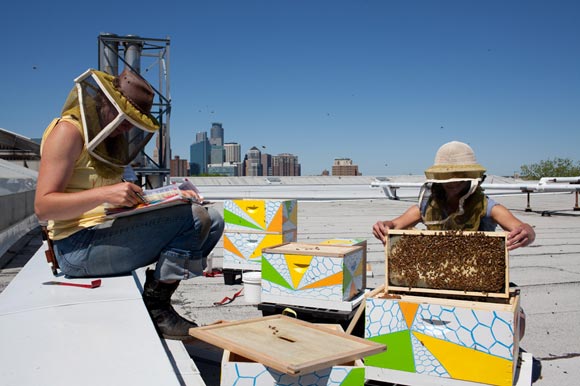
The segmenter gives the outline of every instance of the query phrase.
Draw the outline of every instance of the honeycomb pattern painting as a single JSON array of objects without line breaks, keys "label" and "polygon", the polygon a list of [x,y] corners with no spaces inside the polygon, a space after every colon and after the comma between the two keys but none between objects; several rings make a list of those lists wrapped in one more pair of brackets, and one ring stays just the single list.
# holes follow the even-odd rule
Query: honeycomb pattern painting
[{"label": "honeycomb pattern painting", "polygon": [[351,299],[362,290],[362,276],[364,272],[363,255],[362,250],[358,250],[344,257],[335,257],[308,255],[273,253],[265,253],[262,262],[262,295],[268,295],[297,297],[333,301],[346,301]]},{"label": "honeycomb pattern painting", "polygon": [[224,219],[226,231],[272,232],[275,233],[281,233],[297,229],[297,218],[298,208],[296,200],[226,200],[224,203]]},{"label": "honeycomb pattern painting", "polygon": [[232,268],[238,267],[241,269],[252,269],[261,270],[262,249],[283,243],[296,241],[296,231],[290,231],[282,234],[256,233],[225,232],[223,239],[224,266]]},{"label": "honeycomb pattern painting", "polygon": [[236,269],[261,270],[262,249],[283,243],[296,241],[297,233],[297,200],[244,200],[224,200],[224,219],[225,223],[224,242],[224,254],[223,267]]},{"label": "honeycomb pattern painting", "polygon": [[364,367],[344,366],[336,366],[297,376],[294,376],[282,373],[258,363],[239,363],[234,362],[222,364],[222,379],[221,386],[303,386],[359,386],[364,384],[365,378]]},{"label": "honeycomb pattern painting", "polygon": [[445,377],[496,385],[511,385],[514,365],[514,351],[518,348],[514,341],[514,310],[504,310],[476,309],[465,307],[444,306],[436,304],[406,302],[396,299],[368,298],[366,302],[365,338],[385,344],[388,351],[365,358],[366,365],[440,377]]}]

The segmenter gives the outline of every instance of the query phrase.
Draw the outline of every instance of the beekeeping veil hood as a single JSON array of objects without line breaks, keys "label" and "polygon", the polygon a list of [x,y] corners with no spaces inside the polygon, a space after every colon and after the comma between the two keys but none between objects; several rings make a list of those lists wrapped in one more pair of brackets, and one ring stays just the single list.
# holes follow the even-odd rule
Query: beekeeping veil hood
[{"label": "beekeeping veil hood", "polygon": [[[153,102],[154,92],[151,86],[139,75],[126,68],[118,77],[100,71],[92,70],[87,71],[75,80],[75,88],[71,91],[63,109],[62,116],[71,115],[80,116],[84,132],[85,145],[90,156],[101,169],[115,170],[117,172],[130,163],[145,146],[152,136],[159,128],[159,123],[150,113]],[[133,127],[144,131],[146,135],[130,135],[136,131]]]},{"label": "beekeeping veil hood", "polygon": [[[475,154],[470,146],[462,142],[452,141],[441,146],[436,153],[434,164],[424,171],[427,179],[420,192],[419,203],[427,205],[422,221],[431,229],[463,229],[468,230],[473,227],[477,229],[480,219],[485,214],[486,202],[480,185],[484,178],[485,168],[476,162]],[[442,208],[442,203],[437,201],[437,196],[436,185],[467,180],[469,187],[462,192],[457,211],[453,213],[446,213]]]}]

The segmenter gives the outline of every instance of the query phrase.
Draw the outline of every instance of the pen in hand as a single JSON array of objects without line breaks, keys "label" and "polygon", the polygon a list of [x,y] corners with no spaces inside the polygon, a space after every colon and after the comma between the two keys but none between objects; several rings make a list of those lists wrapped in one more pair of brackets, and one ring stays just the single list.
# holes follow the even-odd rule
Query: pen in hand
[{"label": "pen in hand", "polygon": [[[134,192],[138,198],[142,203],[147,203],[147,202],[143,196],[138,192],[134,191]],[[126,180],[127,179],[121,178],[122,182],[130,182]]]}]

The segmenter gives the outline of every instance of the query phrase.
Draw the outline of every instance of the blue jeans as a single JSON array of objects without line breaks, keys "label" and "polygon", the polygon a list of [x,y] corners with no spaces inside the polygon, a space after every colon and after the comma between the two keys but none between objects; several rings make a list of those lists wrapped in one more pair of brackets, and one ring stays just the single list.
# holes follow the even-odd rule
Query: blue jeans
[{"label": "blue jeans", "polygon": [[55,254],[62,272],[69,277],[99,277],[126,274],[138,268],[157,262],[153,278],[160,280],[182,280],[201,275],[206,265],[207,257],[221,237],[224,227],[223,219],[218,211],[211,207],[184,204],[115,219],[112,224],[106,223],[77,232],[62,240],[54,241]]}]

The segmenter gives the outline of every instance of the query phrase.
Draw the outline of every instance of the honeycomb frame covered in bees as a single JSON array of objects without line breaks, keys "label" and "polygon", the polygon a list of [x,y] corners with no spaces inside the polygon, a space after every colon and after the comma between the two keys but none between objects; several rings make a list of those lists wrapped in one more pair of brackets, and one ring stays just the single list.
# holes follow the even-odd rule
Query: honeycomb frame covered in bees
[{"label": "honeycomb frame covered in bees", "polygon": [[389,230],[385,247],[385,288],[387,292],[407,292],[434,293],[446,295],[509,298],[509,257],[507,247],[507,232],[438,231],[418,230]]}]

